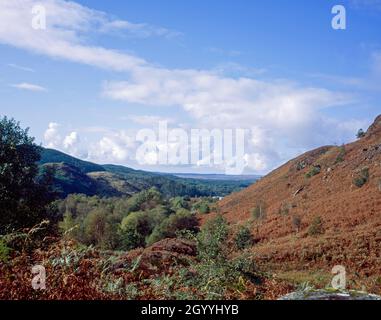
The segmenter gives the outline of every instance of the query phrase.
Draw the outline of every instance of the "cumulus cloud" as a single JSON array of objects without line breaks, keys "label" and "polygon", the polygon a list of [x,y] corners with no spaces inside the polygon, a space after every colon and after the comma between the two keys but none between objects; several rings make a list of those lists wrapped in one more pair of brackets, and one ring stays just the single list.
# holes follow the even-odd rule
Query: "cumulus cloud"
[{"label": "cumulus cloud", "polygon": [[[96,130],[85,128],[78,130],[87,134],[86,139],[82,140],[78,131],[71,131],[59,124],[54,122],[50,122],[45,132],[43,144],[45,147],[52,148],[65,152],[73,156],[79,157],[83,159],[100,163],[124,163],[135,160],[135,148],[136,150],[135,135],[133,132],[129,133],[123,130],[117,131],[113,131],[102,128],[102,130]],[[101,134],[100,138],[97,134]]]},{"label": "cumulus cloud", "polygon": [[184,70],[172,70],[146,67],[140,69],[133,73],[129,81],[119,82],[107,82],[104,87],[104,95],[112,99],[141,104],[155,107],[180,106],[194,118],[200,126],[222,128],[234,128],[251,129],[253,133],[253,138],[247,146],[253,152],[249,154],[247,163],[250,168],[265,170],[265,162],[267,169],[271,168],[283,158],[279,150],[289,147],[308,148],[323,142],[320,137],[336,135],[338,127],[321,115],[324,110],[334,106],[344,106],[352,101],[352,97],[348,94],[333,92],[323,88],[301,86],[290,81],[263,81],[251,78],[230,78],[208,71]]},{"label": "cumulus cloud", "polygon": [[313,111],[333,106],[343,105],[349,101],[349,97],[320,88],[312,88],[299,86],[290,82],[282,81],[267,82],[249,78],[240,78],[236,79],[220,76],[208,71],[156,69],[148,68],[141,68],[133,73],[130,81],[106,83],[104,87],[104,95],[113,99],[153,106],[180,106],[197,118],[206,120],[208,124],[212,122],[231,124],[252,124],[252,120],[269,118],[280,126],[292,126],[304,122]]},{"label": "cumulus cloud", "polygon": [[[209,128],[241,128],[251,130],[254,134],[248,145],[246,160],[249,167],[259,170],[271,169],[274,164],[289,157],[295,150],[299,151],[325,142],[333,137],[343,137],[350,131],[346,128],[340,128],[335,121],[323,115],[325,110],[332,107],[344,106],[352,101],[352,97],[346,94],[332,91],[319,87],[309,87],[287,80],[259,80],[253,76],[230,77],[217,70],[170,69],[156,66],[139,57],[98,46],[90,45],[87,41],[87,36],[93,32],[107,32],[111,30],[146,30],[146,34],[165,35],[165,30],[153,31],[145,25],[135,25],[128,22],[114,19],[102,12],[96,11],[76,3],[57,0],[34,1],[30,0],[0,1],[0,43],[7,44],[51,57],[58,58],[125,73],[125,81],[109,81],[104,84],[103,95],[111,99],[155,107],[180,107],[197,122],[197,126]],[[88,147],[88,154],[95,159],[102,159],[121,162],[129,158],[131,142],[125,133],[118,132],[113,134],[105,134],[92,149]],[[46,30],[34,30],[31,26],[31,9],[36,2],[45,6],[48,17]],[[60,147],[68,149],[79,143],[75,137],[68,134],[61,139]],[[158,120],[148,116],[136,118],[134,122],[147,123]],[[50,130],[49,136],[55,130],[54,125]]]},{"label": "cumulus cloud", "polygon": [[12,84],[11,87],[12,87],[23,90],[29,91],[40,92],[44,92],[48,90],[46,88],[39,85],[23,82],[24,83]]},{"label": "cumulus cloud", "polygon": [[70,148],[77,144],[79,141],[79,137],[77,132],[72,132],[68,135],[67,135],[63,141],[63,146],[66,148]]},{"label": "cumulus cloud", "polygon": [[44,134],[44,140],[43,145],[48,148],[56,149],[70,154],[78,157],[85,158],[88,156],[86,147],[81,144],[81,140],[79,136],[78,132],[74,131],[67,133],[61,125],[54,122],[50,122]]},{"label": "cumulus cloud", "polygon": [[[70,2],[58,0],[44,0],[40,1],[28,0],[16,0],[14,1],[0,1],[0,43],[10,45],[48,56],[119,71],[128,71],[135,67],[146,63],[143,59],[127,54],[99,47],[86,44],[86,35],[92,32],[101,31],[102,26],[113,21],[105,13],[93,10],[74,2]],[[47,20],[46,29],[36,30],[32,28],[33,13],[31,11],[35,4],[43,5],[46,10]]]},{"label": "cumulus cloud", "polygon": [[47,146],[49,148],[58,148],[61,144],[62,139],[59,130],[60,126],[58,123],[52,122],[50,123],[49,123],[48,127],[44,134],[45,146]]},{"label": "cumulus cloud", "polygon": [[105,162],[118,163],[127,163],[127,162],[135,159],[135,150],[136,146],[135,141],[135,136],[128,133],[122,130],[122,131],[111,132],[103,137],[98,141],[90,146],[89,147],[89,153],[88,158],[94,161],[105,163]]}]

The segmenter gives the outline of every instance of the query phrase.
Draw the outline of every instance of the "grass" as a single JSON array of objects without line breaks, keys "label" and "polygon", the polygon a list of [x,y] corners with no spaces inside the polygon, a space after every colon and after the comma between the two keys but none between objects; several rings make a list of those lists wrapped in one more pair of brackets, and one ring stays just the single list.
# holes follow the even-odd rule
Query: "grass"
[{"label": "grass", "polygon": [[331,283],[332,275],[328,272],[309,270],[311,271],[282,271],[277,274],[277,278],[293,284],[296,286],[300,286],[307,283],[311,286],[318,288],[324,288]]}]

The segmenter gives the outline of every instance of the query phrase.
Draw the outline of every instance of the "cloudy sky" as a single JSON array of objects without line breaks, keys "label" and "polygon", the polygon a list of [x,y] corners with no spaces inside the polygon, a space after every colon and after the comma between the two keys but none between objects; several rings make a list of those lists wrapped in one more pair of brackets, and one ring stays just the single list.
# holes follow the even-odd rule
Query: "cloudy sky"
[{"label": "cloudy sky", "polygon": [[[139,129],[147,128],[157,129],[159,121],[167,121],[169,128],[245,129],[247,133],[245,148],[245,173],[265,173],[300,153],[321,145],[350,142],[359,128],[366,128],[381,110],[381,0],[353,0],[341,1],[347,12],[346,30],[334,30],[331,25],[333,6],[340,3],[329,0],[310,1],[300,0],[207,0],[123,0],[92,0],[72,2],[57,0],[0,0],[0,114],[15,118],[30,128],[38,143],[93,162],[122,164],[141,169],[171,172],[223,172],[221,165],[204,166],[202,161],[196,165],[158,165],[153,161],[137,162],[136,149],[140,146],[135,137]],[[33,28],[36,16],[35,5],[42,5],[46,12],[46,29]]]}]

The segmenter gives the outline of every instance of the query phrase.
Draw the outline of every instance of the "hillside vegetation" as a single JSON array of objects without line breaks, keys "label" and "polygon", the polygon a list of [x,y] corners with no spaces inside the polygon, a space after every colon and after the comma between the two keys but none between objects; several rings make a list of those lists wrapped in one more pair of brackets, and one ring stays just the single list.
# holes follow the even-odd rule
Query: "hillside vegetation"
[{"label": "hillside vegetation", "polygon": [[227,197],[220,202],[219,207],[225,218],[233,225],[248,223],[255,239],[255,244],[252,248],[262,265],[285,278],[299,282],[306,281],[315,282],[324,287],[329,281],[326,276],[322,278],[320,274],[329,274],[333,266],[342,264],[346,267],[350,284],[359,287],[363,286],[374,292],[380,292],[381,282],[381,123],[380,115],[365,134],[360,135],[358,141],[342,146],[326,146],[306,153],[280,167],[249,188]]},{"label": "hillside vegetation", "polygon": [[[347,273],[347,288],[381,294],[381,214],[381,115],[369,129],[354,142],[344,146],[326,146],[306,153],[288,162],[248,188],[230,195],[218,202],[215,197],[193,197],[193,193],[212,192],[226,188],[225,182],[207,187],[209,182],[202,182],[108,165],[101,171],[85,172],[92,166],[75,159],[61,162],[38,163],[41,150],[15,121],[5,118],[0,122],[1,138],[0,205],[3,209],[0,224],[0,299],[276,299],[299,288],[330,288],[332,267],[343,264]],[[29,267],[42,263],[49,275],[49,284],[46,290],[36,291],[30,286],[32,275]],[[191,195],[177,195],[188,191]]]},{"label": "hillside vegetation", "polygon": [[241,190],[257,180],[257,176],[244,181],[236,180],[214,180],[186,178],[181,178],[168,174],[162,174],[132,169],[127,167],[115,165],[99,165],[77,159],[61,152],[51,149],[42,149],[40,163],[40,169],[42,173],[50,169],[54,174],[54,184],[56,193],[60,198],[64,198],[70,194],[80,193],[89,196],[97,195],[101,197],[130,196],[134,193],[154,187],[158,189],[165,197],[186,196],[196,197],[225,196],[233,192]]},{"label": "hillside vegetation", "polygon": [[[187,180],[167,175],[149,173],[118,166],[104,166],[102,170],[97,166],[51,150],[40,160],[42,149],[38,147],[16,121],[3,118],[0,123],[1,142],[0,147],[0,206],[2,210],[0,224],[0,299],[239,299],[253,299],[268,298],[288,292],[291,287],[276,282],[257,268],[253,256],[244,251],[251,242],[250,233],[241,232],[233,243],[230,236],[232,231],[222,215],[201,227],[200,216],[211,214],[217,210],[215,197],[191,197],[195,194],[207,194],[229,189],[232,185],[217,182],[210,186],[208,181]],[[44,266],[47,276],[45,290],[34,290],[31,284],[34,275],[31,271],[31,266]],[[170,197],[174,193],[183,193],[191,195]]]}]

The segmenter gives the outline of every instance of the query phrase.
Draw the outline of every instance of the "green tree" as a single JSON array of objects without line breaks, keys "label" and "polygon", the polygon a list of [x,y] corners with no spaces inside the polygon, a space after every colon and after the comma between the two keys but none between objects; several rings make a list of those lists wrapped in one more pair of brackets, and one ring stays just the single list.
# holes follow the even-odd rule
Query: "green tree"
[{"label": "green tree", "polygon": [[49,178],[47,173],[38,180],[38,167],[37,162],[39,161],[41,148],[34,143],[34,139],[28,135],[28,129],[22,129],[19,124],[15,120],[4,117],[0,119],[0,206],[1,210],[0,215],[0,233],[4,233],[19,228],[29,227],[38,223],[48,217],[47,204],[53,199],[49,189]]},{"label": "green tree", "polygon": [[170,205],[171,203],[171,208],[176,211],[176,210],[181,209],[189,209],[189,202],[188,202],[183,198],[185,197],[176,197],[172,199],[171,198]]},{"label": "green tree", "polygon": [[364,137],[365,135],[365,133],[363,129],[359,129],[356,135],[357,138],[359,139]]},{"label": "green tree", "polygon": [[227,258],[227,249],[226,242],[228,238],[228,224],[226,220],[222,215],[218,215],[217,217],[209,221],[202,227],[201,231],[197,236],[197,240],[198,252],[200,259],[210,261],[225,261]]},{"label": "green tree", "polygon": [[235,233],[234,241],[238,249],[241,250],[245,249],[253,245],[253,237],[250,230],[248,226],[240,226],[240,227],[236,234]]},{"label": "green tree", "polygon": [[156,224],[155,217],[147,212],[133,212],[123,219],[120,227],[121,231],[121,235],[123,246],[126,250],[129,250],[140,247],[145,247],[146,243],[146,238],[152,233],[153,229]]},{"label": "green tree", "polygon": [[171,215],[155,227],[152,233],[147,240],[147,244],[149,245],[154,243],[165,238],[172,238],[176,237],[176,233],[179,231],[188,230],[192,232],[198,232],[198,221],[195,215],[184,209],[180,209],[176,214]]},{"label": "green tree", "polygon": [[90,212],[86,217],[84,221],[84,237],[86,240],[87,244],[92,244],[102,249],[109,250],[116,249],[119,243],[118,224],[114,221],[111,213],[104,209],[98,208]]},{"label": "green tree", "polygon": [[199,207],[199,209],[200,213],[205,214],[206,214],[210,213],[210,209],[209,205],[205,202],[202,202]]}]

